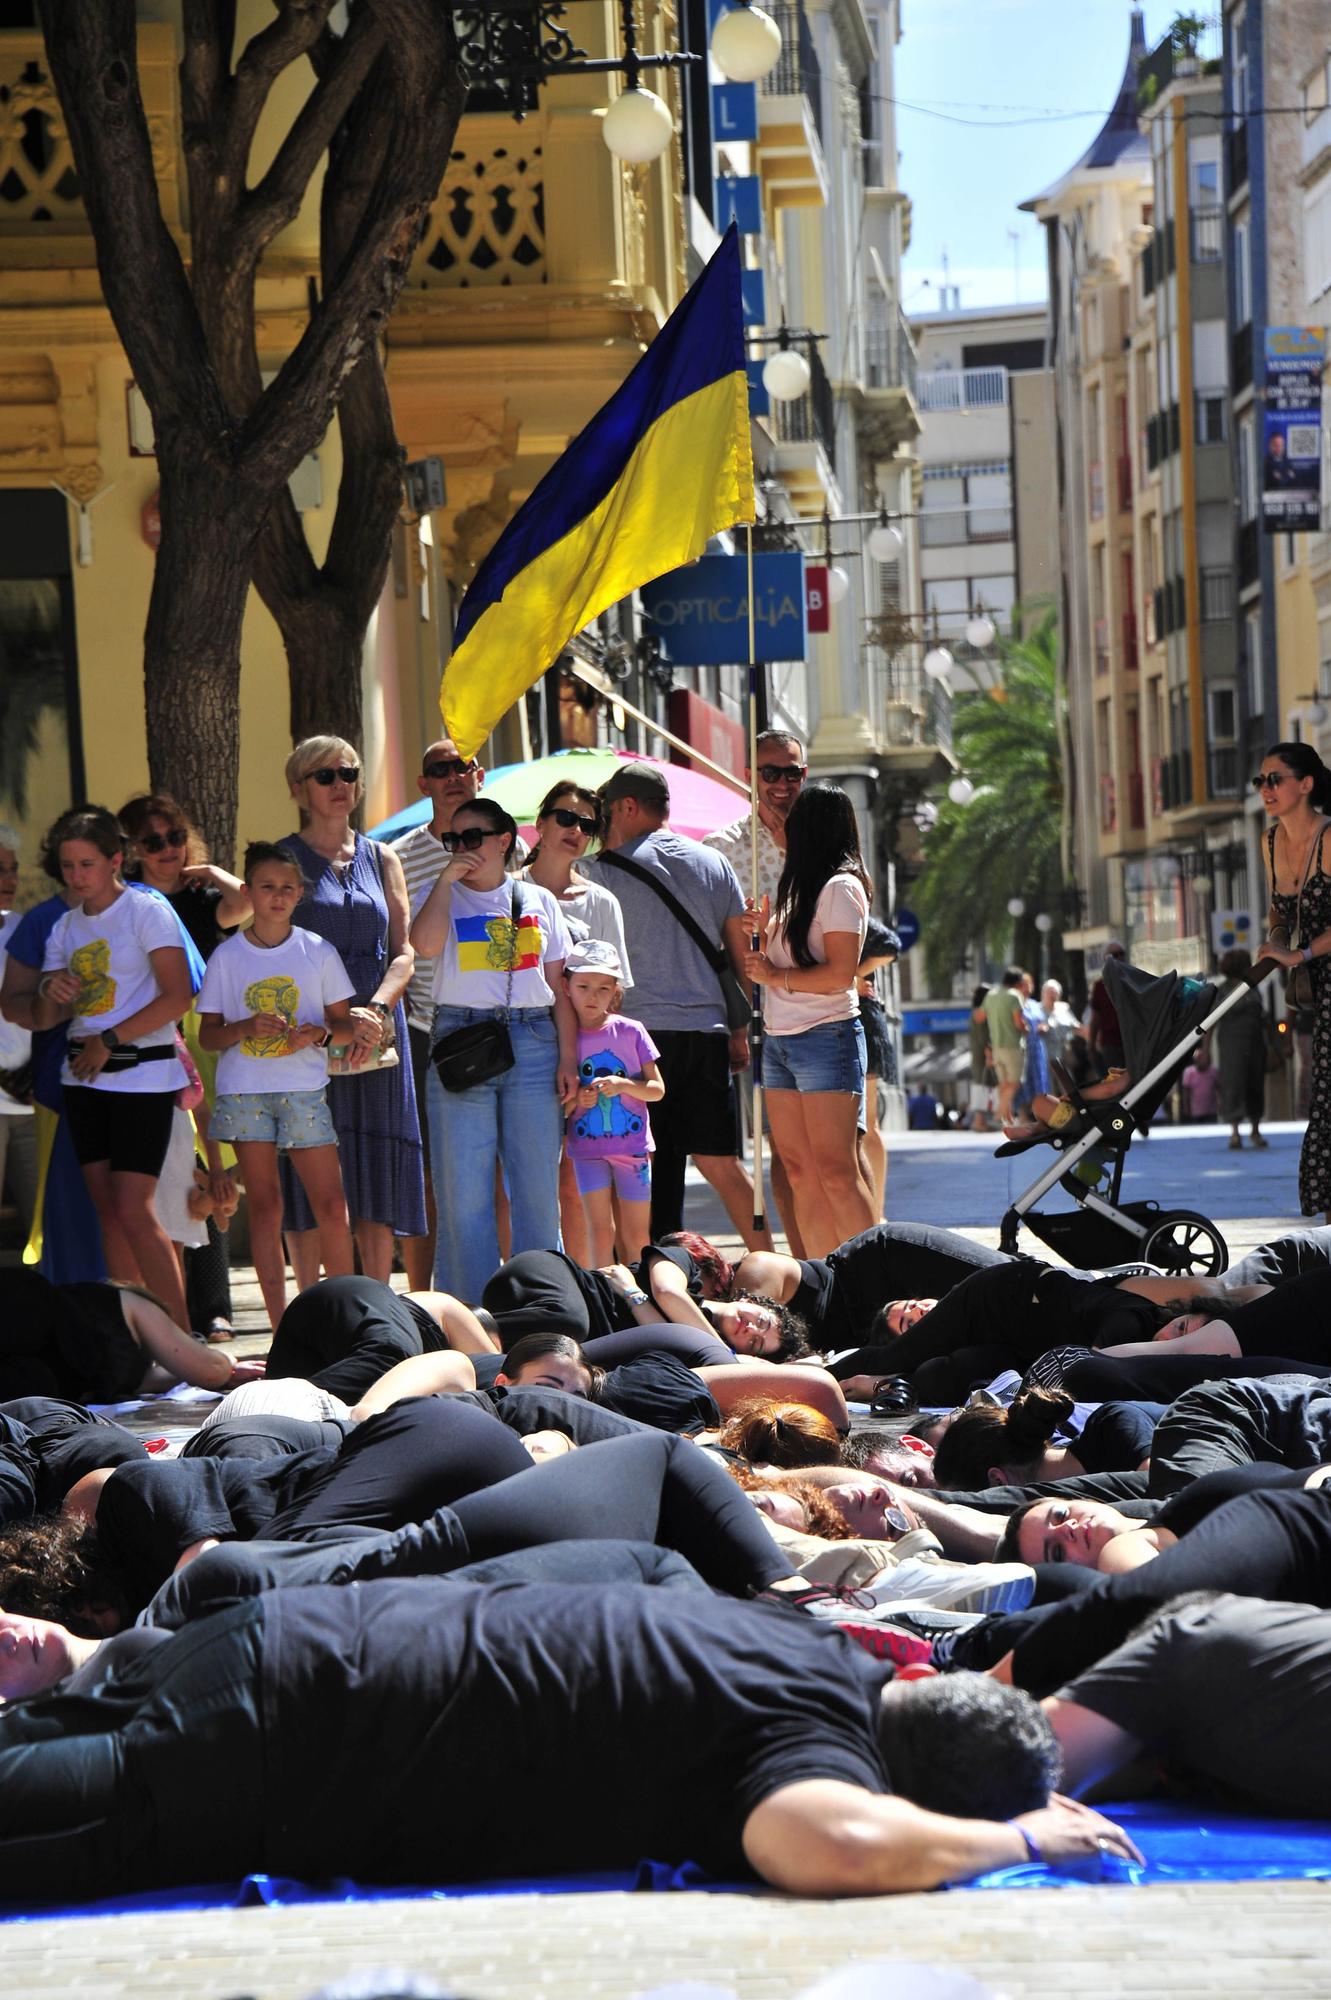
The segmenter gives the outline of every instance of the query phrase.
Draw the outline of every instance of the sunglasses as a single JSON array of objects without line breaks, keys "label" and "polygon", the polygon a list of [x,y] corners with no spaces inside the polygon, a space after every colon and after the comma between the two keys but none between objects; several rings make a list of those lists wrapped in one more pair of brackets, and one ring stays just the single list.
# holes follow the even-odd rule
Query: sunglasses
[{"label": "sunglasses", "polygon": [[307,781],[311,779],[327,789],[339,781],[353,786],[359,783],[361,773],[358,767],[320,767],[306,774]]},{"label": "sunglasses", "polygon": [[432,760],[423,767],[423,773],[427,779],[438,780],[453,777],[464,777],[472,774],[478,769],[475,758],[465,761],[454,758]]},{"label": "sunglasses", "polygon": [[504,829],[485,829],[478,827],[469,827],[457,832],[446,832],[439,836],[441,845],[447,853],[452,854],[461,849],[467,852],[475,852],[487,838],[507,837]]},{"label": "sunglasses", "polygon": [[143,836],[136,842],[141,851],[148,854],[157,855],[167,849],[178,850],[185,846],[189,836],[184,830],[174,829],[165,834],[153,832]]},{"label": "sunglasses", "polygon": [[785,781],[803,782],[807,774],[807,766],[799,764],[782,765],[765,764],[758,766],[758,774],[764,783],[772,785]]},{"label": "sunglasses", "polygon": [[564,828],[576,827],[588,838],[594,837],[598,831],[598,821],[593,818],[587,818],[567,808],[557,807],[551,809],[550,815],[558,825]]},{"label": "sunglasses", "polygon": [[1286,780],[1289,774],[1272,772],[1262,772],[1253,777],[1251,782],[1254,790],[1259,791],[1274,790],[1279,788]]}]

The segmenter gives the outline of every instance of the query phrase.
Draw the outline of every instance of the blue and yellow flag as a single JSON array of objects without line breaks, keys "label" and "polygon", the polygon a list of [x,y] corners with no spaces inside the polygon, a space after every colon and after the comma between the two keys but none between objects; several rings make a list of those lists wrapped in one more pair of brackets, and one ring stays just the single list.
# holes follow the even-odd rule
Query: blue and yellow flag
[{"label": "blue and yellow flag", "polygon": [[473,756],[500,717],[550,667],[573,635],[629,592],[700,555],[712,534],[753,517],[753,486],[738,240],[734,227],[624,383],[539,483],[480,566],[462,604],[440,694],[445,727],[463,757]]}]

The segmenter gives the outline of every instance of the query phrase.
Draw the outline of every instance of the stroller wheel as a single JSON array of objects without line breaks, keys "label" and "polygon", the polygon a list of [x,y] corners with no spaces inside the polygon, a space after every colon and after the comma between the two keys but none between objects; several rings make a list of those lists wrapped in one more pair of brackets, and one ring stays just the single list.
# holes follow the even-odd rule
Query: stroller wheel
[{"label": "stroller wheel", "polygon": [[1142,1258],[1169,1275],[1218,1276],[1228,1267],[1228,1250],[1224,1239],[1213,1223],[1199,1213],[1181,1210],[1162,1213],[1142,1247]]}]

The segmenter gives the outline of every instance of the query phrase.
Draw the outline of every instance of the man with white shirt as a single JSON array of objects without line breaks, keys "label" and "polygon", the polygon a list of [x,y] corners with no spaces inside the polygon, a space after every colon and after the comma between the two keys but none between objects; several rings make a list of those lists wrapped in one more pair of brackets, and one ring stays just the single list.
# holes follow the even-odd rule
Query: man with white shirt
[{"label": "man with white shirt", "polygon": [[[757,736],[758,858],[758,896],[775,909],[777,888],[786,858],[785,822],[807,775],[807,760],[801,739],[779,729],[767,729]],[[733,868],[747,896],[752,888],[751,826],[752,812],[704,837],[703,843],[723,855]],[[767,1154],[772,1194],[792,1255],[803,1256],[788,1177],[779,1156],[769,1144]],[[752,1112],[752,1085],[746,1075],[740,1076],[739,1087]]]},{"label": "man with white shirt", "polygon": [[[431,800],[432,818],[391,843],[402,864],[410,907],[415,912],[449,860],[441,843],[458,809],[478,796],[486,774],[475,758],[462,759],[450,737],[440,737],[425,750],[417,783],[421,794]],[[411,1056],[421,1134],[429,1132],[428,1091],[441,1088],[430,1072],[429,1054],[433,1038],[434,1003],[432,994],[435,960],[418,955],[406,996]],[[425,1179],[428,1234],[403,1240],[402,1249],[410,1290],[428,1290],[432,1287],[436,1220],[429,1143],[425,1146]]]}]

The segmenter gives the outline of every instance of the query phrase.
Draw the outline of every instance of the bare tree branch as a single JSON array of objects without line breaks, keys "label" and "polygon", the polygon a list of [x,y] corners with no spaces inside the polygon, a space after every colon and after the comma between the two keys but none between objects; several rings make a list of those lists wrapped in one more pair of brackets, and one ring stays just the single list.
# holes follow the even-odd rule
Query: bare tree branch
[{"label": "bare tree branch", "polygon": [[[235,172],[240,186],[244,185],[254,135],[274,80],[292,63],[312,49],[325,32],[334,0],[273,0],[278,9],[278,18],[249,41],[236,62],[232,88],[234,107],[227,170]],[[230,43],[225,50],[229,60]]]}]

